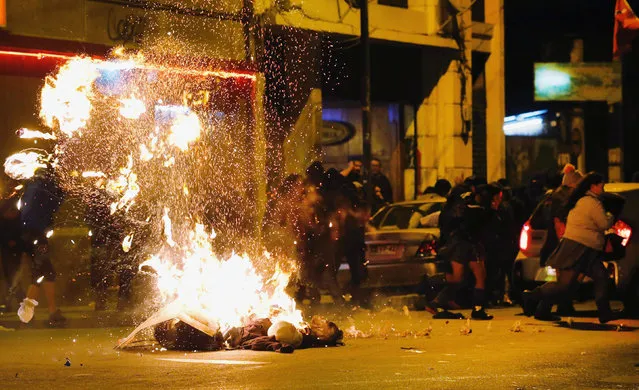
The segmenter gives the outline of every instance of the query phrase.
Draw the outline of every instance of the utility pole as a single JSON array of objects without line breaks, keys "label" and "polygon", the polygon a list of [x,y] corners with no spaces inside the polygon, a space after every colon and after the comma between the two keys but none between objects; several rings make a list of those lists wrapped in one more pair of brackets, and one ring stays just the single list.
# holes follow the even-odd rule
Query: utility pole
[{"label": "utility pole", "polygon": [[[572,109],[571,122],[571,132],[570,137],[572,145],[571,146],[573,153],[573,162],[581,172],[587,172],[586,167],[585,133],[584,112],[583,106],[580,104],[575,104]],[[584,44],[584,40],[576,37],[573,41],[573,46],[570,55],[570,63],[583,63]]]},{"label": "utility pole", "polygon": [[[371,141],[371,119],[370,115],[371,107],[371,65],[370,44],[369,27],[368,0],[359,0],[360,6],[360,21],[361,39],[360,43],[362,56],[362,65],[361,98],[362,114],[363,148],[363,165],[369,177],[368,180],[370,185]],[[368,205],[371,205],[373,198],[373,189],[369,185],[366,192]]]}]

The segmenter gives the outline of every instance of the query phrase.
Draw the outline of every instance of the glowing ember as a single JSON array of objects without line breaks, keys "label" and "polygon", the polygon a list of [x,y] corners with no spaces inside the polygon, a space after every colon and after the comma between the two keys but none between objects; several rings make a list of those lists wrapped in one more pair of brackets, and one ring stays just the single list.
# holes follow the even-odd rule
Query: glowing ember
[{"label": "glowing ember", "polygon": [[135,98],[135,95],[130,98],[126,99],[120,99],[121,106],[119,111],[121,115],[125,118],[130,119],[139,119],[141,115],[146,112],[146,107],[143,101]]},{"label": "glowing ember", "polygon": [[150,161],[154,156],[153,155],[148,149],[144,144],[140,145],[140,160],[144,162]]},{"label": "glowing ember", "polygon": [[133,237],[133,235],[131,234],[125,237],[122,243],[122,248],[125,253],[130,251],[132,243]]},{"label": "glowing ember", "polygon": [[106,177],[106,175],[102,172],[88,171],[86,171],[82,173],[82,177],[87,178],[97,178]]},{"label": "glowing ember", "polygon": [[162,218],[162,219],[164,226],[164,233],[166,240],[167,244],[171,247],[174,247],[176,244],[172,237],[172,223],[169,216],[168,215],[169,210],[168,208],[164,208],[164,214]]},{"label": "glowing ember", "polygon": [[175,119],[171,127],[171,132],[168,139],[169,143],[177,147],[183,151],[186,151],[191,143],[195,141],[199,138],[201,129],[200,121],[198,117],[195,113],[190,112],[187,114],[178,114]]},{"label": "glowing ember", "polygon": [[58,138],[54,135],[55,134],[40,132],[41,131],[31,130],[26,128],[22,128],[17,131],[18,136],[22,139],[39,139],[54,140]]}]

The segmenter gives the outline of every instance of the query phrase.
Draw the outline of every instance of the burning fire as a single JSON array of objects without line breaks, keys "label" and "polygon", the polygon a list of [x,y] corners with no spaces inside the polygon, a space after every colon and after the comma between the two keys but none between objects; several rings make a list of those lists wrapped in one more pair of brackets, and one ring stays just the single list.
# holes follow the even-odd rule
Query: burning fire
[{"label": "burning fire", "polygon": [[[204,225],[198,223],[190,233],[187,246],[181,249],[183,256],[181,268],[170,256],[154,255],[139,267],[148,266],[158,273],[157,285],[166,302],[179,302],[187,312],[192,313],[214,328],[224,331],[256,318],[270,318],[275,321],[283,320],[302,327],[303,321],[301,313],[296,307],[294,300],[286,294],[285,289],[288,283],[290,275],[284,272],[277,266],[273,275],[268,280],[259,275],[248,256],[233,254],[227,259],[220,259],[214,254],[211,242],[216,233],[206,233]],[[171,239],[167,236],[167,243]]]},{"label": "burning fire", "polygon": [[201,125],[198,117],[194,112],[190,112],[187,114],[178,114],[171,127],[171,132],[168,139],[169,143],[177,147],[184,152],[188,150],[189,144],[195,141],[199,138],[201,130]]},{"label": "burning fire", "polygon": [[[40,118],[52,130],[51,134],[25,129],[18,131],[22,138],[57,139],[56,149],[51,153],[39,150],[26,150],[9,157],[5,163],[5,172],[14,179],[31,179],[37,170],[46,168],[52,161],[62,185],[80,192],[102,191],[112,214],[121,215],[125,221],[136,221],[122,228],[127,234],[121,245],[124,252],[144,253],[145,247],[153,250],[140,267],[151,268],[157,276],[157,286],[167,313],[209,333],[241,325],[257,317],[268,317],[275,321],[284,320],[303,327],[303,318],[294,301],[285,291],[291,276],[279,267],[289,259],[275,259],[266,254],[252,258],[234,253],[228,256],[217,255],[212,244],[224,236],[201,222],[206,211],[205,202],[214,197],[228,196],[206,181],[216,178],[210,169],[222,148],[232,144],[228,139],[215,139],[230,133],[226,130],[216,133],[204,105],[185,107],[180,89],[188,85],[184,77],[217,77],[227,80],[233,73],[215,71],[187,72],[147,63],[143,55],[127,56],[119,51],[117,60],[102,61],[84,57],[73,58],[47,79],[42,90]],[[144,242],[146,235],[137,233],[137,226],[144,225],[164,234],[164,242]],[[233,189],[242,185],[238,171],[227,174],[232,180],[217,180],[218,186],[228,189],[228,182],[233,182]],[[159,78],[159,72],[175,72],[180,76]],[[229,150],[230,158],[240,154],[234,145]],[[242,78],[255,80],[253,76],[243,74]],[[168,216],[171,211],[176,223]]]},{"label": "burning fire", "polygon": [[58,138],[53,134],[41,132],[40,131],[32,130],[25,128],[21,128],[16,132],[22,140],[23,139],[39,139],[54,140]]},{"label": "burning fire", "polygon": [[99,75],[97,65],[100,61],[87,58],[76,58],[64,64],[55,76],[47,76],[41,95],[41,107],[40,116],[49,128],[58,128],[65,136],[72,137],[86,126],[91,114],[92,104],[91,100],[93,93],[92,85]]},{"label": "burning fire", "polygon": [[125,99],[120,99],[121,105],[119,112],[124,118],[131,119],[139,119],[141,115],[146,112],[146,107],[144,102],[132,96],[131,98]]},{"label": "burning fire", "polygon": [[46,152],[38,150],[26,150],[12,155],[6,159],[4,164],[5,172],[11,178],[18,180],[27,180],[33,178],[37,170],[47,168],[47,162],[50,161],[50,157]]}]

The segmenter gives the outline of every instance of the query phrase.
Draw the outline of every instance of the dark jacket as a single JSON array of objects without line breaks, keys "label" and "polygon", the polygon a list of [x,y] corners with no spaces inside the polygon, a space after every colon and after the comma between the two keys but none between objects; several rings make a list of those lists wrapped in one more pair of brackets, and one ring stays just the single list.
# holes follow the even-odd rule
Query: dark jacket
[{"label": "dark jacket", "polygon": [[370,178],[370,182],[373,192],[375,187],[380,187],[382,196],[386,202],[391,203],[393,202],[393,194],[391,185],[389,180],[382,172],[377,174],[372,174]]},{"label": "dark jacket", "polygon": [[53,218],[61,203],[63,195],[61,190],[56,184],[53,176],[49,175],[37,177],[30,182],[26,184],[26,188],[22,198],[21,221],[23,228],[28,232],[35,234],[43,234],[53,225]]}]

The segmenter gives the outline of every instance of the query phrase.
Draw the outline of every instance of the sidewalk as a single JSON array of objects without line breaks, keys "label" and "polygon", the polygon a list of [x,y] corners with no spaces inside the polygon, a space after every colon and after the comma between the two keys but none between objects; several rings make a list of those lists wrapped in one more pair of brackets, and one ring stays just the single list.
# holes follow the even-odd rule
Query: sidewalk
[{"label": "sidewalk", "polygon": [[[88,306],[73,306],[59,307],[67,321],[65,328],[93,328],[133,326],[136,322],[138,315],[130,312],[118,312],[114,310],[108,310],[96,312],[92,307]],[[39,329],[48,328],[47,320],[49,315],[46,308],[37,308],[33,319],[27,324],[21,322],[18,317],[16,311],[4,313],[0,313],[0,326],[11,329]]]}]

